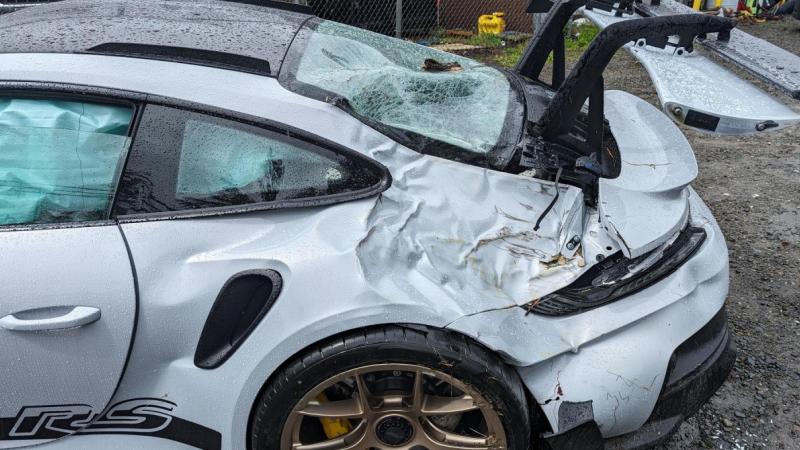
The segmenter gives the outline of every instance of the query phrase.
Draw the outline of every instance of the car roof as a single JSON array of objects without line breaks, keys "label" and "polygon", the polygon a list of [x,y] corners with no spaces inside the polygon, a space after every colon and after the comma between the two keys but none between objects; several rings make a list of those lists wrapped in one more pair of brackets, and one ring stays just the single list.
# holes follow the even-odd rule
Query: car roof
[{"label": "car roof", "polygon": [[38,6],[0,16],[0,53],[75,53],[104,54],[166,60],[219,67],[272,76],[277,75],[289,45],[300,27],[311,16],[287,9],[211,0],[67,0]]}]

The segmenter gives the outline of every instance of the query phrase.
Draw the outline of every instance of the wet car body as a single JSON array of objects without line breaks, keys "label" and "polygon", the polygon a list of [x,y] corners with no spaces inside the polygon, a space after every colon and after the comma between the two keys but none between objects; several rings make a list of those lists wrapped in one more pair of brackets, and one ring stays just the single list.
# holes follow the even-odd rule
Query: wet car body
[{"label": "wet car body", "polygon": [[[215,2],[65,2],[0,18],[0,35],[6,44],[0,57],[0,84],[6,96],[121,102],[134,108],[129,151],[108,217],[86,223],[10,224],[0,232],[4,283],[15,293],[37,287],[38,303],[8,302],[2,314],[79,304],[103,309],[100,321],[71,331],[29,335],[4,328],[4,360],[25,359],[29,364],[3,364],[3,391],[15,393],[3,402],[4,447],[40,444],[42,448],[247,448],[254,403],[272,374],[306,348],[346,332],[387,324],[434,328],[462,335],[494,352],[515,371],[527,391],[535,435],[555,448],[642,448],[664,440],[722,384],[736,356],[723,309],[729,285],[726,241],[709,210],[689,185],[698,173],[693,153],[679,129],[656,108],[625,92],[605,92],[606,146],[616,169],[611,177],[575,173],[564,178],[523,174],[517,143],[534,135],[519,125],[506,152],[459,152],[422,133],[380,123],[356,110],[352,99],[297,88],[296,64],[308,52],[301,34],[314,34],[317,19],[292,11]],[[184,143],[174,129],[196,122],[258,130],[297,148],[322,148],[367,174],[357,187],[330,194],[261,198],[223,194],[210,201],[172,199],[176,174],[164,176]],[[229,285],[251,274],[269,282],[276,297],[241,338],[216,348],[212,334]],[[511,109],[505,122],[540,116],[554,92],[516,75],[503,76],[524,109]],[[325,172],[329,185],[347,172]],[[17,262],[48,255],[34,266]],[[230,23],[236,23],[237,39],[230,39]]]}]

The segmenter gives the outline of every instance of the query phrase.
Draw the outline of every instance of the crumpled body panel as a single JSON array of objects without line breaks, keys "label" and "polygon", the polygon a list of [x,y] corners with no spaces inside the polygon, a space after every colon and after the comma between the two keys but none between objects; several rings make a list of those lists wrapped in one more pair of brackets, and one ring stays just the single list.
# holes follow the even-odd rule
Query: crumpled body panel
[{"label": "crumpled body panel", "polygon": [[[569,186],[560,186],[561,195],[555,207],[544,219],[538,232],[533,230],[535,223],[556,192],[554,185],[525,177],[495,172],[429,157],[414,157],[402,166],[396,166],[391,170],[395,176],[393,187],[385,193],[370,214],[367,235],[358,246],[357,254],[367,282],[376,286],[392,285],[396,288],[406,286],[422,295],[434,297],[444,294],[460,301],[468,311],[477,311],[492,298],[493,305],[521,305],[547,294],[578,276],[585,264],[581,256],[566,258],[560,253],[572,236],[582,236],[583,220],[583,195],[579,189]],[[391,164],[393,159],[384,159],[384,163]]]},{"label": "crumpled body panel", "polygon": [[599,179],[599,201],[600,219],[613,239],[617,241],[627,257],[635,258],[655,249],[671,237],[685,225],[689,210],[687,200],[688,192],[685,188],[696,178],[698,171],[697,163],[690,145],[680,130],[657,109],[640,98],[621,91],[608,91],[605,96],[606,114],[613,135],[617,142],[621,160],[621,173],[616,179]]},{"label": "crumpled body panel", "polygon": [[522,309],[495,311],[462,319],[451,324],[450,328],[479,338],[489,347],[505,354],[509,360],[514,361],[524,382],[538,402],[556,434],[566,431],[558,413],[564,403],[590,403],[595,421],[606,438],[634,431],[643,425],[652,411],[660,392],[671,356],[675,349],[716,315],[723,305],[728,291],[729,275],[727,252],[724,237],[710,211],[693,190],[689,189],[689,199],[691,206],[690,225],[705,228],[708,238],[695,255],[677,271],[657,284],[601,308],[566,317],[552,318],[526,314]]}]

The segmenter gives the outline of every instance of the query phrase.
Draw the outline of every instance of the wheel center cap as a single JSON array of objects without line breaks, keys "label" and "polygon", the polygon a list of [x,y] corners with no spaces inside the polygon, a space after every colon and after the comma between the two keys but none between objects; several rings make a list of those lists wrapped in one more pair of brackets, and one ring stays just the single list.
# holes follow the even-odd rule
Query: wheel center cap
[{"label": "wheel center cap", "polygon": [[401,446],[407,444],[413,438],[414,432],[413,426],[409,420],[400,416],[389,416],[380,420],[376,427],[376,433],[379,440],[383,443],[390,446]]}]

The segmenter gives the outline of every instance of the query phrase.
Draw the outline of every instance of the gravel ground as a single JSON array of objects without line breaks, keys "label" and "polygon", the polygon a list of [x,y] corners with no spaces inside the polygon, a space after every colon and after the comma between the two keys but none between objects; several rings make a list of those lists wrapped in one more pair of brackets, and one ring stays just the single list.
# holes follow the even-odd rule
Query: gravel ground
[{"label": "gravel ground", "polygon": [[[728,381],[702,410],[682,426],[676,436],[658,450],[697,449],[800,449],[800,130],[796,129],[763,135],[739,138],[721,137],[685,129],[686,134],[694,147],[700,168],[700,174],[694,185],[715,214],[726,236],[730,250],[731,268],[731,288],[728,303],[729,316],[739,353],[738,361]],[[620,52],[606,73],[607,88],[627,90],[656,104],[657,97],[644,70],[626,53]],[[742,29],[800,55],[800,21],[787,20],[757,25],[741,25]],[[781,95],[781,99],[800,111],[800,103]]]}]

